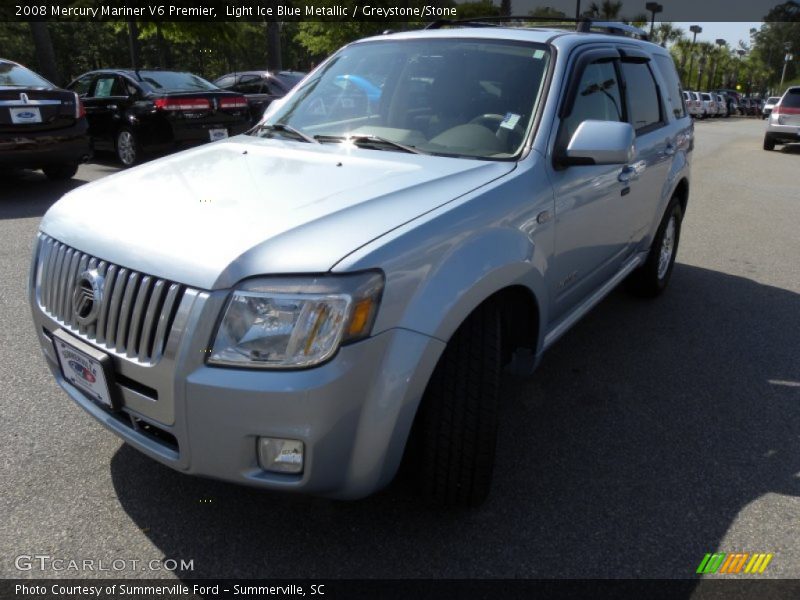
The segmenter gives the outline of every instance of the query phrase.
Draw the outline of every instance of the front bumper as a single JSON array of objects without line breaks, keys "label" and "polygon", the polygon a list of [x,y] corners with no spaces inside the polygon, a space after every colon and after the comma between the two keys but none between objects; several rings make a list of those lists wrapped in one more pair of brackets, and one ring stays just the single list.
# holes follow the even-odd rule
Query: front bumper
[{"label": "front bumper", "polygon": [[[291,371],[263,371],[210,367],[205,364],[206,349],[228,292],[195,292],[188,294],[179,310],[179,330],[172,333],[163,358],[157,365],[144,365],[111,353],[124,405],[121,412],[114,413],[90,399],[62,377],[51,341],[52,332],[65,327],[42,309],[32,289],[31,304],[39,341],[48,364],[60,386],[93,417],[131,445],[156,460],[179,471],[257,487],[345,498],[364,497],[389,483],[396,473],[420,398],[444,346],[441,341],[409,330],[394,329],[357,343],[342,347],[332,360],[315,368]],[[296,475],[270,473],[259,468],[256,453],[258,436],[298,439],[305,444],[304,473]]]}]

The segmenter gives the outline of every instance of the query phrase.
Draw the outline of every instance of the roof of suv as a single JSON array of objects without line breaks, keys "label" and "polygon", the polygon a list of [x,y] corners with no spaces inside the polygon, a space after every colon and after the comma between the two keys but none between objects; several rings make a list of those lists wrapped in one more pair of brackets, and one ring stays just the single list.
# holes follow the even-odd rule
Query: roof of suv
[{"label": "roof of suv", "polygon": [[651,52],[666,54],[667,50],[656,44],[635,38],[596,32],[581,32],[552,27],[511,27],[493,26],[491,27],[458,27],[450,29],[433,29],[408,31],[370,37],[358,42],[385,39],[468,38],[479,39],[521,41],[541,43],[558,42],[559,46],[571,46],[588,42],[631,43],[644,46]]}]

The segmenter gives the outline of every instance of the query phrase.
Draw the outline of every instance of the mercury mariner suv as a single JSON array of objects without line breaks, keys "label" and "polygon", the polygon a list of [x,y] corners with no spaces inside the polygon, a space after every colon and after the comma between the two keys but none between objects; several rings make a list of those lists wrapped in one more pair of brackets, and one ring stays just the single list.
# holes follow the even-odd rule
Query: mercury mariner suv
[{"label": "mercury mariner suv", "polygon": [[53,206],[41,221],[31,274],[30,299],[37,333],[46,361],[62,389],[90,415],[147,456],[180,471],[263,488],[344,498],[361,498],[390,483],[403,460],[424,494],[433,501],[449,505],[479,505],[489,493],[496,444],[499,383],[504,369],[530,374],[545,350],[621,282],[643,297],[660,294],[670,279],[689,193],[693,129],[670,53],[641,38],[616,33],[634,28],[582,23],[578,30],[452,24],[358,40],[334,54],[271,108],[251,132],[153,161],[74,189]]}]

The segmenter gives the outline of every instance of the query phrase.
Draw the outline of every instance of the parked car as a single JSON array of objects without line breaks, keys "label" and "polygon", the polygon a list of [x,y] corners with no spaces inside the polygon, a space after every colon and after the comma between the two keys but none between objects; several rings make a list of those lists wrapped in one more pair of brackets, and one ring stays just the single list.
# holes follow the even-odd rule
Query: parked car
[{"label": "parked car", "polygon": [[763,146],[764,150],[773,150],[776,144],[800,143],[800,86],[789,87],[771,111],[768,121]]},{"label": "parked car", "polygon": [[[59,386],[90,415],[141,452],[179,471],[269,489],[346,498],[363,497],[390,483],[403,459],[426,496],[445,505],[477,505],[489,494],[495,452],[502,368],[530,375],[544,352],[621,282],[637,295],[653,297],[669,285],[689,195],[694,126],[683,105],[678,75],[668,49],[621,35],[529,28],[489,28],[460,23],[459,30],[430,28],[355,41],[325,61],[246,134],[160,159],[68,192],[42,219],[32,267],[30,298],[37,338]],[[384,82],[377,113],[369,102],[357,102],[335,82],[343,74]],[[636,33],[631,26],[603,24],[603,28]],[[664,306],[650,307],[656,323]]]},{"label": "parked car", "polygon": [[86,73],[69,84],[68,88],[78,94],[85,106],[93,149],[113,151],[123,166],[129,167],[137,163],[145,153],[153,151],[166,151],[221,139],[244,132],[250,127],[250,122],[247,102],[243,95],[221,90],[195,74],[173,71],[105,69]]},{"label": "parked car", "polygon": [[687,110],[692,117],[697,118],[701,118],[704,116],[702,102],[696,92],[688,91],[683,91],[683,96]]},{"label": "parked car", "polygon": [[701,100],[703,104],[703,112],[706,117],[716,117],[718,113],[717,102],[715,98],[711,95],[713,94],[705,92],[707,93],[700,93]]},{"label": "parked car", "polygon": [[271,102],[286,95],[307,73],[283,70],[274,72],[266,71],[248,71],[231,73],[224,75],[213,82],[219,88],[243,94],[246,98],[249,106],[251,122],[255,123],[261,118],[265,110]]},{"label": "parked car", "polygon": [[767,99],[762,110],[762,115],[764,119],[768,118],[775,106],[780,100],[780,97],[773,96],[768,98]]},{"label": "parked car", "polygon": [[89,157],[90,151],[86,120],[83,106],[75,94],[59,88],[36,73],[17,63],[0,58],[0,168],[18,168],[41,169],[49,179],[68,179],[75,175],[79,164]]},{"label": "parked car", "polygon": [[728,109],[728,105],[726,99],[720,94],[713,94],[712,96],[716,99],[717,115],[719,117],[729,117]]}]

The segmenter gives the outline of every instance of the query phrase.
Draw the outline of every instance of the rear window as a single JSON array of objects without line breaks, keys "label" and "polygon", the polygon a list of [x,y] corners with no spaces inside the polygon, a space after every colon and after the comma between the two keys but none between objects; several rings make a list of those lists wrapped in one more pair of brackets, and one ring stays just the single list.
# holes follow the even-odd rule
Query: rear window
[{"label": "rear window", "polygon": [[800,108],[800,88],[788,90],[782,98],[780,103],[781,107],[796,108]]},{"label": "rear window", "polygon": [[191,73],[181,72],[143,71],[138,71],[139,79],[146,83],[156,91],[211,91],[219,89],[209,82]]},{"label": "rear window", "polygon": [[705,101],[711,101],[712,99],[710,95],[711,94],[705,93],[702,94],[702,99]]},{"label": "rear window", "polygon": [[672,112],[675,118],[681,118],[685,116],[685,106],[682,98],[680,81],[672,59],[667,56],[657,54],[654,56],[655,62],[667,85],[665,92],[667,106]]},{"label": "rear window", "polygon": [[12,63],[0,62],[0,86],[27,87],[36,87],[53,88],[54,86],[49,82],[32,71],[26,68]]}]

